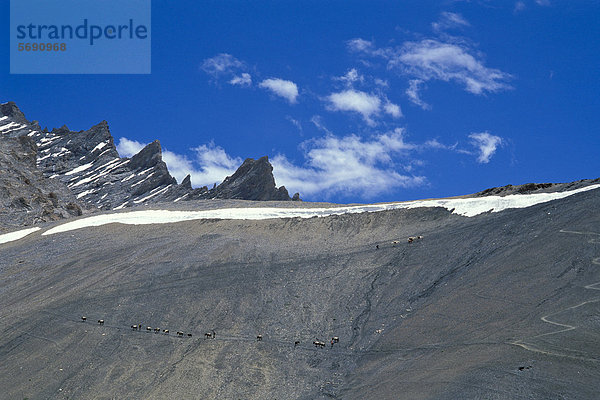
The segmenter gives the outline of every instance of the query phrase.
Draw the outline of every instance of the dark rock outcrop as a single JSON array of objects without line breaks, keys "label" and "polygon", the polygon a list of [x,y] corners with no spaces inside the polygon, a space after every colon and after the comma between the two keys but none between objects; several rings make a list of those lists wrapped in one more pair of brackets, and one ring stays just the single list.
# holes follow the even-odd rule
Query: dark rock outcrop
[{"label": "dark rock outcrop", "polygon": [[272,167],[268,160],[267,156],[255,160],[248,157],[233,175],[226,178],[221,185],[217,186],[214,190],[213,197],[221,199],[273,200],[290,200],[289,194],[284,186],[277,188],[275,182],[272,172]]},{"label": "dark rock outcrop", "polygon": [[22,226],[29,225],[39,222],[48,222],[82,214],[82,206],[68,188],[58,180],[46,178],[36,166],[37,150],[35,142],[27,136],[15,138],[1,138],[0,143],[0,214],[2,224],[6,226]]},{"label": "dark rock outcrop", "polygon": [[112,209],[159,202],[206,199],[291,200],[285,187],[276,188],[272,172],[272,168],[266,156],[257,160],[247,159],[239,169],[222,183],[210,190],[206,187],[193,189],[189,175],[179,186],[169,172],[167,166],[163,160],[161,146],[158,140],[152,142],[131,158],[121,158],[117,151],[107,122],[103,121],[88,130],[76,132],[64,126],[50,130],[41,129],[36,121],[30,122],[14,103],[10,102],[0,105],[0,139],[24,137],[31,138],[37,157],[32,161],[46,177],[58,180],[65,184],[80,202],[100,209]]},{"label": "dark rock outcrop", "polygon": [[587,179],[566,183],[530,183],[519,185],[512,185],[510,184],[505,186],[489,188],[471,195],[463,196],[466,197],[505,196],[509,195],[558,192],[573,190],[593,184],[600,183],[600,179],[595,179],[593,180]]}]

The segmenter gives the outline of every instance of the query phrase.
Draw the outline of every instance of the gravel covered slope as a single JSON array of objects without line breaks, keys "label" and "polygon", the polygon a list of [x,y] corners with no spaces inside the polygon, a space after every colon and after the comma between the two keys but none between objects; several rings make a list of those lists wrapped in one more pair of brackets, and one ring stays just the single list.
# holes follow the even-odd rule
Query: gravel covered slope
[{"label": "gravel covered slope", "polygon": [[[255,221],[208,220],[159,225],[128,226],[115,224],[43,236],[44,229],[21,240],[0,245],[0,386],[8,398],[69,398],[344,399],[502,399],[593,398],[600,389],[600,343],[597,339],[598,296],[594,284],[600,281],[597,265],[600,255],[599,190],[594,190],[533,207],[465,218],[439,208],[400,210],[305,219],[296,218]],[[147,327],[169,329],[169,334],[146,332]],[[131,330],[131,324],[143,324],[143,332]],[[215,331],[216,339],[204,339],[204,333]],[[424,237],[409,244],[405,238],[419,235]],[[314,340],[326,342],[326,348],[315,348]],[[334,335],[341,339],[332,347],[329,342]]]}]

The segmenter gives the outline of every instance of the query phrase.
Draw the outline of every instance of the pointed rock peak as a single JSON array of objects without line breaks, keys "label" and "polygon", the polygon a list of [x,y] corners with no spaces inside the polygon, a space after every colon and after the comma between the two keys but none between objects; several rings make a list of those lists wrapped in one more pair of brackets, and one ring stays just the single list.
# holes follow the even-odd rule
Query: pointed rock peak
[{"label": "pointed rock peak", "polygon": [[67,126],[65,125],[64,125],[60,128],[53,128],[51,132],[53,134],[58,135],[62,135],[67,134],[71,132]]},{"label": "pointed rock peak", "polygon": [[112,134],[111,135],[107,121],[102,121],[89,129],[86,133],[91,139],[92,137],[94,142],[101,142],[105,140],[110,140],[111,146],[113,142]]},{"label": "pointed rock peak", "polygon": [[191,176],[188,174],[181,183],[181,186],[186,189],[192,189],[191,182]]},{"label": "pointed rock peak", "polygon": [[14,102],[8,102],[0,105],[0,116],[6,116],[10,117],[17,122],[27,124],[30,122],[25,118],[25,116],[22,112]]},{"label": "pointed rock peak", "polygon": [[259,171],[267,175],[272,179],[274,184],[274,179],[272,175],[272,165],[269,163],[267,155],[256,160],[252,158],[247,158],[238,169],[232,176],[226,178],[225,181],[230,180],[235,180],[242,176],[246,174],[252,169],[255,173]]},{"label": "pointed rock peak", "polygon": [[156,165],[160,162],[162,162],[162,152],[160,142],[156,140],[145,147],[137,154],[132,157],[130,164],[132,168],[139,169],[152,167]]},{"label": "pointed rock peak", "polygon": [[104,120],[90,128],[90,131],[97,130],[107,130],[109,129],[108,122],[105,120]]},{"label": "pointed rock peak", "polygon": [[252,200],[291,200],[285,187],[277,188],[275,182],[272,172],[273,168],[269,162],[267,156],[255,160],[251,158],[246,159],[243,163],[233,175],[225,179],[223,183],[214,189],[214,195],[218,198],[228,198]]}]

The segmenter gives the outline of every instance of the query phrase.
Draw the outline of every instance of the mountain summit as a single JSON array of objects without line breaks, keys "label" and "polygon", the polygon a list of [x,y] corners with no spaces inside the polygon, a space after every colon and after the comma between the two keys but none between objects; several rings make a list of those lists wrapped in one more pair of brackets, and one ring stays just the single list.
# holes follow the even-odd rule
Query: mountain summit
[{"label": "mountain summit", "polygon": [[[285,187],[276,188],[271,166],[266,156],[257,160],[247,159],[238,170],[221,184],[210,190],[206,187],[195,189],[191,187],[191,180],[188,176],[180,184],[171,176],[163,159],[159,140],[152,142],[131,158],[123,158],[118,155],[107,121],[103,121],[85,131],[72,131],[66,126],[49,131],[40,127],[37,121],[29,121],[13,101],[0,105],[0,139],[6,145],[8,138],[30,138],[36,155],[36,165],[44,177],[65,184],[81,205],[104,209],[118,209],[137,205],[169,201],[208,199],[281,200],[286,201],[291,200]],[[21,169],[26,168],[13,163],[11,168]]]}]

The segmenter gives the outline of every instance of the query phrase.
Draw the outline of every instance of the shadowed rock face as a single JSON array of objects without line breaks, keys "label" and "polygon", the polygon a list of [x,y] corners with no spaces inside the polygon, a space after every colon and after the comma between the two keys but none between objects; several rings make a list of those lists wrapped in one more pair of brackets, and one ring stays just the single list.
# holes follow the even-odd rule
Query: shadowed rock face
[{"label": "shadowed rock face", "polygon": [[505,185],[507,186],[489,188],[485,190],[465,197],[503,196],[518,194],[547,193],[556,192],[560,192],[572,190],[598,183],[600,179],[586,179],[567,183],[530,183],[519,185]]},{"label": "shadowed rock face", "polygon": [[227,199],[268,200],[290,200],[289,194],[284,186],[276,188],[275,181],[272,172],[273,168],[269,162],[267,155],[257,160],[247,158],[244,162],[233,175],[226,178],[214,191],[214,198]]},{"label": "shadowed rock face", "polygon": [[31,138],[25,136],[16,138],[3,138],[0,142],[0,220],[4,228],[11,227],[29,225],[40,222],[53,221],[82,214],[81,205],[67,187],[57,180],[45,178],[36,166],[37,149],[34,142]]},{"label": "shadowed rock face", "polygon": [[107,122],[103,121],[88,130],[76,132],[70,130],[65,126],[50,131],[41,129],[36,121],[28,121],[15,103],[10,102],[0,105],[0,140],[7,138],[28,137],[34,141],[37,147],[37,166],[45,177],[51,177],[64,183],[82,203],[101,209],[121,208],[166,201],[229,198],[253,200],[290,200],[285,188],[276,188],[272,173],[272,168],[265,157],[256,161],[249,159],[227,182],[212,190],[205,188],[193,189],[189,177],[179,185],[169,172],[163,160],[160,142],[154,141],[130,159],[120,157],[117,151]]},{"label": "shadowed rock face", "polygon": [[[63,398],[350,399],[593,399],[600,390],[599,294],[600,276],[600,190],[596,189],[544,204],[466,218],[435,207],[315,218],[253,221],[204,220],[161,225],[109,225],[44,236],[39,231],[21,240],[0,245],[0,385],[6,398]],[[233,206],[239,202],[218,200],[159,205],[194,209]],[[169,334],[146,331],[146,327],[169,329]],[[204,333],[215,331],[216,338],[205,339]],[[143,331],[133,330],[131,324],[143,324]],[[326,343],[325,348],[313,346],[314,340]],[[407,236],[424,236],[408,244]],[[289,208],[308,205],[288,203]],[[334,335],[340,342],[329,344]]]}]

